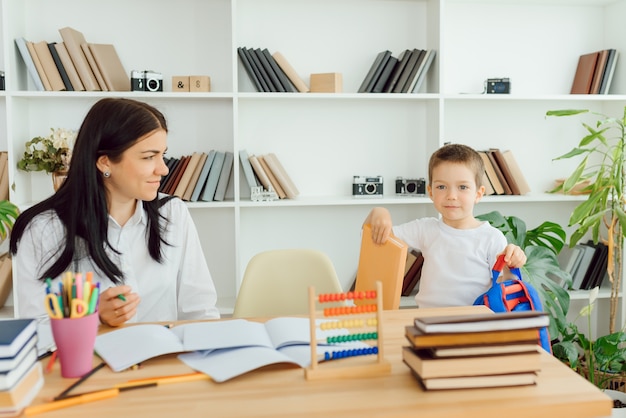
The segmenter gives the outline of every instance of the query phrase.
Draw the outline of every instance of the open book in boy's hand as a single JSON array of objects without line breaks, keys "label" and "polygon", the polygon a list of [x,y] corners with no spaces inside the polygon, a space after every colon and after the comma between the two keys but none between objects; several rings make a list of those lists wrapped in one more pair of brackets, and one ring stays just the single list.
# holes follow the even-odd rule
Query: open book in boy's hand
[{"label": "open book in boy's hand", "polygon": [[[226,379],[268,364],[279,362],[290,362],[305,367],[310,359],[310,341],[309,318],[279,317],[263,323],[241,319],[187,323],[170,328],[155,324],[142,324],[129,326],[97,336],[94,351],[115,371],[121,371],[146,360],[160,355],[196,351],[180,358],[189,364],[186,360],[205,359],[194,363],[197,367],[189,365],[197,370],[207,373],[216,381],[220,381],[221,374],[216,371],[215,375],[205,370],[203,365],[211,363],[212,354],[224,358],[218,361],[225,370],[223,375]],[[346,330],[317,331],[318,338],[348,332]],[[232,351],[231,355],[225,356],[227,351]],[[226,357],[234,360],[229,363]],[[308,360],[304,353],[308,353]]]}]

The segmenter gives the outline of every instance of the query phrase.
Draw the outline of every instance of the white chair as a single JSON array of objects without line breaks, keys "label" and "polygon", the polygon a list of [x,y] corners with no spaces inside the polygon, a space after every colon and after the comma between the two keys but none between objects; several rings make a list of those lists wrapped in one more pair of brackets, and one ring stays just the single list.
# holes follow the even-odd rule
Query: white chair
[{"label": "white chair", "polygon": [[[309,313],[308,290],[309,286],[315,286],[315,294],[324,293],[339,293],[343,292],[334,267],[329,257],[323,252],[311,249],[281,249],[262,252],[254,256],[247,265],[235,305],[233,317],[263,317],[297,315],[305,315]],[[320,305],[316,305],[316,309],[320,309]]]}]

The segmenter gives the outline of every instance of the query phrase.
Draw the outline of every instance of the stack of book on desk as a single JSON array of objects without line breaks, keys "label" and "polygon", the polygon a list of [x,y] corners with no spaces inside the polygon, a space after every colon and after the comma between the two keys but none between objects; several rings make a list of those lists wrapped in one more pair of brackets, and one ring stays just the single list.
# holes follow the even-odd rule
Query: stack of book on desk
[{"label": "stack of book on desk", "polygon": [[540,347],[538,343],[538,330],[548,325],[549,317],[544,312],[508,312],[498,313],[420,317],[415,318],[414,325],[405,327],[405,335],[411,346],[403,346],[403,360],[426,390],[493,387],[531,385],[535,383],[536,373],[540,368]]},{"label": "stack of book on desk", "polygon": [[15,416],[20,414],[22,409],[31,403],[43,385],[44,380],[41,366],[37,359],[37,322],[33,319],[12,319],[0,321],[0,416]]}]

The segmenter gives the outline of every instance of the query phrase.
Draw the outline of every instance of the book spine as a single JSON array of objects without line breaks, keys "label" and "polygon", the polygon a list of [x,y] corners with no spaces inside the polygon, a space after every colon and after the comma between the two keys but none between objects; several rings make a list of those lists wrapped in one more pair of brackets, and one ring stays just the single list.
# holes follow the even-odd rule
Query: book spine
[{"label": "book spine", "polygon": [[58,70],[66,91],[74,91],[74,89],[68,75],[58,54],[56,46],[56,43],[48,43],[48,47],[54,62]]}]

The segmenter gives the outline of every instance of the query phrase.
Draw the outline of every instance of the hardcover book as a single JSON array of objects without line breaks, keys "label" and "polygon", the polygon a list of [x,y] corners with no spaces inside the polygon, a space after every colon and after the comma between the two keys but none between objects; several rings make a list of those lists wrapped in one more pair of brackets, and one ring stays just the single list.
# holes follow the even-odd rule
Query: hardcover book
[{"label": "hardcover book", "polygon": [[[376,289],[376,282],[381,281],[383,289],[383,310],[398,309],[399,306],[408,248],[407,244],[395,237],[390,236],[384,244],[380,245],[374,243],[370,225],[365,224],[361,232],[361,242],[355,287],[355,291],[366,291]],[[355,305],[372,303],[368,301],[354,300]]]},{"label": "hardcover book", "polygon": [[214,201],[222,201],[224,200],[229,181],[231,177],[233,169],[234,161],[234,155],[231,151],[226,151],[225,154],[221,172],[219,178],[215,192]]},{"label": "hardcover book", "polygon": [[415,348],[446,347],[459,347],[471,345],[483,345],[524,342],[533,340],[538,342],[539,335],[537,329],[523,329],[476,332],[465,332],[429,334],[422,331],[411,325],[405,327],[405,337],[411,344]]},{"label": "hardcover book", "polygon": [[264,158],[270,169],[276,178],[279,182],[286,194],[288,199],[294,199],[298,196],[300,192],[291,178],[278,158],[275,153],[269,153],[264,156]]},{"label": "hardcover book", "polygon": [[247,183],[250,188],[259,186],[254,175],[253,169],[250,163],[248,154],[246,150],[243,149],[239,151],[240,162],[244,173],[245,180],[246,178]]},{"label": "hardcover book", "polygon": [[532,385],[536,383],[537,374],[533,372],[521,373],[514,373],[476,376],[461,376],[437,378],[423,379],[413,370],[411,370],[413,375],[421,383],[425,390],[462,389],[487,388],[493,388]]},{"label": "hardcover book", "polygon": [[65,90],[65,85],[58,69],[46,41],[42,41],[33,44],[35,50],[50,85],[52,91],[61,91]]},{"label": "hardcover book", "polygon": [[257,158],[263,170],[267,176],[274,190],[280,199],[286,198],[286,193],[273,173],[265,160],[264,156],[259,155]]},{"label": "hardcover book", "polygon": [[63,42],[58,42],[54,44],[55,48],[70,81],[75,92],[76,91],[84,91],[85,88],[73,63],[70,57],[66,47]]},{"label": "hardcover book", "polygon": [[277,92],[285,92],[287,91],[281,82],[278,76],[269,62],[266,56],[260,48],[257,48],[252,51],[255,53],[264,69],[276,91]]},{"label": "hardcover book", "polygon": [[286,92],[295,92],[294,87],[287,76],[277,63],[275,59],[271,54],[267,48],[262,50],[262,51],[271,67],[277,76],[279,80]]},{"label": "hardcover book", "polygon": [[221,151],[215,151],[215,155],[207,178],[206,183],[200,195],[199,200],[208,202],[213,201],[218,181],[221,173],[225,158],[225,153]]},{"label": "hardcover book", "polygon": [[419,317],[415,318],[414,325],[420,330],[427,333],[479,332],[509,330],[529,328],[538,329],[549,325],[549,317],[546,312],[534,311],[512,311],[490,314],[474,314]]},{"label": "hardcover book", "polygon": [[28,41],[23,37],[15,38],[15,43],[22,58],[26,66],[29,75],[35,86],[38,91],[45,91],[45,88],[37,70],[33,59],[28,49],[27,44]]},{"label": "hardcover book", "polygon": [[100,44],[90,43],[88,46],[106,87],[110,91],[130,91],[130,83],[129,72],[126,71],[118,55],[114,45],[110,44]]},{"label": "hardcover book", "polygon": [[403,347],[402,354],[403,361],[423,379],[468,376],[500,375],[505,374],[534,372],[541,369],[541,356],[538,345],[534,351],[530,352],[497,355],[464,357],[437,358],[432,357],[427,350],[414,350],[409,347]]},{"label": "hardcover book", "polygon": [[107,91],[109,90],[96,63],[92,53],[89,47],[89,44],[85,42],[80,44],[80,46],[95,77],[99,86],[99,90],[103,91]]},{"label": "hardcover book", "polygon": [[33,362],[24,375],[8,390],[0,391],[0,416],[16,416],[20,414],[21,410],[30,404],[43,386],[44,378],[41,363]]},{"label": "hardcover book", "polygon": [[588,94],[590,93],[596,66],[599,55],[599,52],[585,54],[580,56],[571,89],[570,94]]},{"label": "hardcover book", "polygon": [[45,91],[51,91],[52,89],[51,85],[48,79],[42,64],[38,56],[33,42],[27,41],[26,45],[30,55],[33,61],[38,74],[41,81],[44,87]]},{"label": "hardcover book", "polygon": [[193,152],[190,157],[186,167],[180,178],[180,179],[172,194],[181,198],[182,199],[185,192],[190,182],[194,172],[199,162],[201,157],[201,153],[197,152]]},{"label": "hardcover book", "polygon": [[207,155],[207,158],[203,166],[199,177],[196,183],[190,199],[191,202],[195,202],[199,200],[201,194],[204,189],[212,165],[215,157],[216,151],[211,149]]},{"label": "hardcover book", "polygon": [[425,52],[424,50],[417,49],[413,49],[408,61],[405,67],[400,75],[398,80],[396,84],[393,89],[393,93],[402,93],[416,64],[420,59]]},{"label": "hardcover book", "polygon": [[84,86],[86,91],[96,91],[100,90],[98,82],[81,47],[81,44],[86,43],[85,37],[81,32],[70,27],[65,27],[58,30],[60,34],[77,71]]},{"label": "hardcover book", "polygon": [[204,165],[207,159],[208,154],[204,152],[200,152],[200,158],[198,162],[195,167],[187,186],[182,196],[182,200],[186,201],[190,201],[191,197],[196,186]]},{"label": "hardcover book", "polygon": [[0,329],[0,358],[9,358],[15,356],[37,331],[37,322],[33,319],[10,319],[8,320],[3,320]]},{"label": "hardcover book", "polygon": [[276,61],[279,66],[284,72],[299,92],[305,93],[310,91],[309,87],[306,84],[300,77],[296,71],[286,59],[280,52],[274,52],[272,55]]},{"label": "hardcover book", "polygon": [[384,66],[391,55],[391,51],[385,50],[378,53],[376,57],[358,90],[359,93],[364,93],[371,92],[373,87],[377,80]]},{"label": "hardcover book", "polygon": [[263,86],[260,81],[257,74],[253,68],[251,63],[247,55],[242,47],[238,47],[237,50],[240,60],[244,69],[252,81],[254,85],[258,92],[263,92],[264,90]]},{"label": "hardcover book", "polygon": [[69,91],[74,91],[74,89],[70,79],[61,59],[58,53],[55,42],[51,43],[48,43],[48,48],[61,78],[64,85],[64,90]]},{"label": "hardcover book", "polygon": [[480,156],[483,161],[484,169],[485,167],[485,172],[494,190],[495,194],[501,195],[504,194],[504,188],[501,183],[499,178],[496,173],[490,158],[488,156],[486,151],[478,151]]},{"label": "hardcover book", "polygon": [[412,53],[412,50],[407,49],[401,53],[398,57],[398,61],[385,85],[384,90],[385,93],[391,93],[393,90],[409,60]]}]

